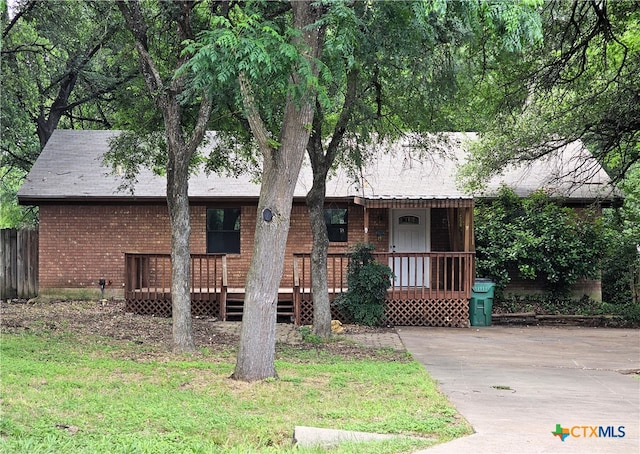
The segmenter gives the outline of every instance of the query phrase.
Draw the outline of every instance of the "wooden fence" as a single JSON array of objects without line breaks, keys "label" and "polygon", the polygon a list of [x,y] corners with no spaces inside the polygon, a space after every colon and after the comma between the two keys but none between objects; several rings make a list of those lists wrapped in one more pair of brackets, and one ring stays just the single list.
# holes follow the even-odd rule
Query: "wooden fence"
[{"label": "wooden fence", "polygon": [[32,298],[38,296],[38,230],[1,229],[0,234],[0,299],[19,298]]}]

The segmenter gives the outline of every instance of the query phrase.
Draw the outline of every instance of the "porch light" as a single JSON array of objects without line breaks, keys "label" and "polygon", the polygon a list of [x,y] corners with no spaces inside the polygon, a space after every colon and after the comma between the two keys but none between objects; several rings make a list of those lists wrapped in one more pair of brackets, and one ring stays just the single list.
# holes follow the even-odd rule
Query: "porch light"
[{"label": "porch light", "polygon": [[377,231],[376,232],[376,237],[377,241],[381,241],[383,239],[384,235],[384,231],[380,230],[379,230]]}]

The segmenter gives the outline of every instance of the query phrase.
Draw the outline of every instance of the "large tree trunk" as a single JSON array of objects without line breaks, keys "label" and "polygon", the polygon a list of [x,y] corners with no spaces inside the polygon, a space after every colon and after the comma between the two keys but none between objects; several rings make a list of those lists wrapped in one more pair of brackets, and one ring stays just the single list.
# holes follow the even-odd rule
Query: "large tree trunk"
[{"label": "large tree trunk", "polygon": [[[134,36],[142,74],[148,89],[163,116],[168,151],[167,172],[167,202],[171,227],[171,247],[172,279],[171,284],[173,350],[177,352],[191,352],[196,350],[192,332],[190,289],[190,212],[188,194],[189,164],[206,131],[206,126],[212,107],[211,99],[203,93],[195,124],[187,142],[184,137],[182,110],[179,101],[183,91],[183,77],[169,77],[169,83],[165,83],[148,47],[147,26],[144,19],[140,3],[134,0],[127,2],[117,2],[130,31]],[[180,13],[176,19],[179,41],[193,37],[190,25],[190,13],[193,6],[192,2],[175,2],[180,8]],[[180,67],[186,57],[182,56],[176,62],[176,69]]]},{"label": "large tree trunk", "polygon": [[[238,356],[233,378],[240,380],[253,381],[277,376],[275,368],[275,342],[278,290],[283,270],[293,196],[303,158],[310,135],[309,125],[313,122],[315,93],[308,92],[300,99],[287,98],[278,149],[273,148],[260,117],[247,82],[241,74],[240,82],[249,124],[263,154],[263,168],[261,192],[258,207],[253,256],[246,282],[246,291]],[[319,17],[319,10],[309,1],[293,1],[294,27],[302,32],[303,43],[310,49],[309,60],[318,56],[321,38],[317,29],[309,28]],[[306,84],[306,80],[293,73],[292,84]]]},{"label": "large tree trunk", "polygon": [[317,176],[314,171],[314,182],[312,188],[307,195],[306,201],[309,211],[313,241],[311,255],[311,275],[313,302],[313,333],[324,338],[331,337],[331,313],[328,289],[327,266],[327,261],[329,242],[324,216],[324,205],[326,189],[326,172],[321,176]]},{"label": "large tree trunk", "polygon": [[[249,381],[263,379],[277,376],[275,369],[275,341],[278,289],[282,276],[286,245],[289,229],[293,190],[300,167],[303,154],[295,149],[301,146],[304,151],[305,131],[299,131],[297,135],[302,134],[297,145],[292,143],[275,154],[279,156],[270,163],[265,162],[260,200],[258,205],[257,222],[254,240],[254,252],[247,278],[240,344],[234,378]],[[269,210],[273,216],[270,222],[264,219],[263,214],[264,210]],[[289,163],[285,160],[284,156],[289,156]]]},{"label": "large tree trunk", "polygon": [[289,102],[285,119],[284,141],[280,149],[272,151],[272,156],[264,161],[262,184],[258,207],[253,256],[246,280],[246,289],[240,343],[235,371],[232,377],[240,380],[251,381],[277,376],[275,369],[275,341],[278,289],[282,276],[286,245],[288,236],[293,195],[309,134],[308,130],[304,126],[313,114],[313,109],[309,102],[298,108]]},{"label": "large tree trunk", "polygon": [[192,334],[192,320],[190,294],[190,213],[188,193],[189,160],[190,154],[185,150],[173,150],[170,145],[167,172],[167,199],[171,228],[171,256],[172,276],[171,285],[173,350],[177,352],[190,352],[195,351],[195,345]]},{"label": "large tree trunk", "polygon": [[313,240],[311,256],[312,291],[313,299],[313,333],[326,339],[331,336],[331,312],[328,287],[327,266],[327,260],[329,241],[324,216],[324,206],[326,191],[326,179],[339,151],[340,144],[346,132],[356,98],[356,90],[359,74],[358,70],[352,70],[347,73],[347,82],[344,102],[330,140],[325,153],[322,137],[322,132],[324,117],[321,105],[317,104],[317,112],[314,118],[314,129],[307,148],[313,172],[313,185],[307,196],[306,201],[309,211]]}]

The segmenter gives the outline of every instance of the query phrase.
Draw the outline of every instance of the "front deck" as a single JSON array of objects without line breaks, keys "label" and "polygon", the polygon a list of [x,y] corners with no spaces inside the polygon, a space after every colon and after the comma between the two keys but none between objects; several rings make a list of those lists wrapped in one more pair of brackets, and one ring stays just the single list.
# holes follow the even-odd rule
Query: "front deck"
[{"label": "front deck", "polygon": [[[474,271],[474,254],[470,252],[426,252],[422,253],[374,253],[377,260],[390,266],[395,277],[387,293],[385,314],[387,323],[396,326],[425,326],[468,327],[468,307]],[[225,320],[241,320],[245,293],[245,288],[229,286],[227,259],[225,254],[191,254],[191,301],[193,316],[210,316]],[[165,316],[171,316],[171,262],[169,254],[149,254],[127,253],[125,257],[125,295],[127,310],[132,312]],[[282,286],[279,290],[277,311],[278,321],[306,325],[313,323],[313,303],[311,291],[311,267],[310,254],[294,254],[291,287]],[[334,300],[339,294],[347,290],[347,256],[343,254],[329,254],[327,264],[330,301]],[[332,309],[334,318],[345,320],[343,316]]]}]

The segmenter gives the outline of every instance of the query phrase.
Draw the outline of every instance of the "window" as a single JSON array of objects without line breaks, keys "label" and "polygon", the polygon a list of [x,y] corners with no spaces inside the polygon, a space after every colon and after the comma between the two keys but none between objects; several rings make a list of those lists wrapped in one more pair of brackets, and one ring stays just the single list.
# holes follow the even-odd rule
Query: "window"
[{"label": "window", "polygon": [[207,209],[207,253],[240,253],[240,208],[214,208],[212,209]]},{"label": "window", "polygon": [[405,216],[401,216],[398,221],[399,226],[400,225],[419,225],[420,223],[420,218],[417,216],[411,215],[407,215]]},{"label": "window", "polygon": [[347,242],[348,224],[348,212],[346,208],[341,209],[324,209],[324,216],[328,234],[329,242]]}]

